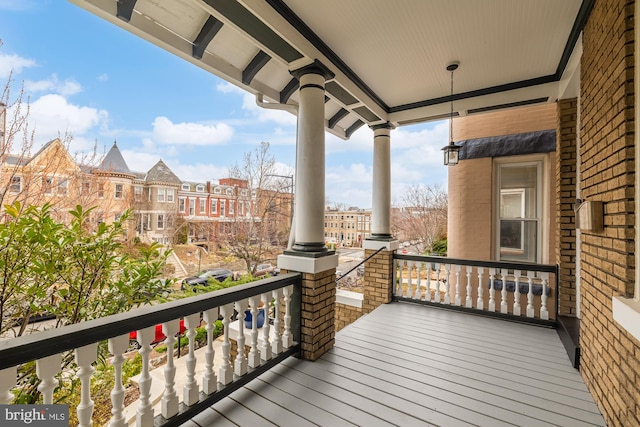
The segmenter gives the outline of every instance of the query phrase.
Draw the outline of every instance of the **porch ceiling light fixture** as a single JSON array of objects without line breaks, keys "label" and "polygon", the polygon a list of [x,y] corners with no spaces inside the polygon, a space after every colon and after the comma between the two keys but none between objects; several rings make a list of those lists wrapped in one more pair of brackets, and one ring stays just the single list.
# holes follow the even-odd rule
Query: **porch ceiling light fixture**
[{"label": "porch ceiling light fixture", "polygon": [[459,62],[453,62],[446,67],[446,70],[450,72],[451,76],[450,112],[449,144],[442,148],[444,155],[444,166],[453,166],[459,163],[459,152],[461,147],[456,145],[453,140],[453,119],[454,115],[453,104],[454,85],[453,87],[454,80],[453,76],[454,72],[459,66]]}]

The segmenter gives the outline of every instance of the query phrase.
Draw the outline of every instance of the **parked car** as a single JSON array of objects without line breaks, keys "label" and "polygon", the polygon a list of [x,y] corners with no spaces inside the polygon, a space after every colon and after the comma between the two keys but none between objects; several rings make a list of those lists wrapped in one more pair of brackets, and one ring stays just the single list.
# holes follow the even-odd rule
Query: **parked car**
[{"label": "parked car", "polygon": [[188,277],[182,281],[182,289],[184,289],[186,285],[192,286],[203,285],[207,285],[210,278],[221,282],[225,280],[230,277],[235,279],[235,275],[230,269],[222,268],[214,268],[216,269],[207,270],[198,274],[197,276]]},{"label": "parked car", "polygon": [[[151,344],[153,345],[165,340],[166,338],[162,330],[162,325],[158,323],[155,327],[155,333],[154,338]],[[132,331],[129,335],[130,348],[137,349],[141,346],[139,344],[137,341],[137,331]],[[180,334],[184,333],[185,329],[184,323],[184,319],[181,319],[180,322],[179,332]]]},{"label": "parked car", "polygon": [[253,277],[270,276],[274,276],[279,274],[279,269],[276,268],[276,267],[269,263],[262,263],[264,264],[259,264],[257,265],[253,274]]}]

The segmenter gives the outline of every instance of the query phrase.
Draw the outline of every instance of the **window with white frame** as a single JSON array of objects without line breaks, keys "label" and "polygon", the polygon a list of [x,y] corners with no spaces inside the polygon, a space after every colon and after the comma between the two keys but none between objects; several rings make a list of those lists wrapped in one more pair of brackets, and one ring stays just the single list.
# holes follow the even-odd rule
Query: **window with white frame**
[{"label": "window with white frame", "polygon": [[196,187],[196,192],[204,192],[205,187],[203,186],[205,185],[199,184]]},{"label": "window with white frame", "polygon": [[164,214],[157,214],[157,229],[159,230],[163,230],[165,226],[164,218]]},{"label": "window with white frame", "polygon": [[141,201],[142,199],[143,188],[140,186],[134,186],[134,200],[137,201]]},{"label": "window with white frame", "polygon": [[104,183],[98,183],[98,188],[97,195],[98,193],[98,198],[104,198]]},{"label": "window with white frame", "polygon": [[225,215],[225,208],[226,202],[225,200],[221,200],[220,203],[220,216],[224,217]]},{"label": "window with white frame", "polygon": [[231,188],[227,188],[226,191],[226,195],[230,196],[233,195],[233,190]]},{"label": "window with white frame", "polygon": [[230,200],[229,203],[229,215],[233,215],[234,214],[234,210],[235,204],[233,200]]},{"label": "window with white frame", "polygon": [[68,195],[68,192],[69,182],[67,178],[58,178],[57,183],[57,187],[56,191],[58,195],[64,196]]},{"label": "window with white frame", "polygon": [[180,197],[179,200],[179,211],[180,213],[184,213],[186,208],[186,200],[184,197]]},{"label": "window with white frame", "polygon": [[44,194],[47,195],[51,195],[53,191],[53,177],[43,177],[42,189]]},{"label": "window with white frame", "polygon": [[12,193],[20,193],[22,190],[22,177],[20,176],[14,176],[11,178],[10,191]]},{"label": "window with white frame", "polygon": [[217,194],[221,194],[221,188],[219,187],[215,187],[214,189],[214,193]]},{"label": "window with white frame", "polygon": [[201,214],[205,214],[206,212],[206,199],[200,199],[199,202],[199,213]]},{"label": "window with white frame", "polygon": [[182,188],[183,191],[190,191],[190,184],[187,183],[183,183],[181,188]]},{"label": "window with white frame", "polygon": [[123,199],[124,197],[124,185],[122,184],[116,183],[114,189],[114,198],[117,199]]},{"label": "window with white frame", "polygon": [[165,202],[166,198],[166,189],[164,188],[158,188],[157,191],[157,201],[160,202]]},{"label": "window with white frame", "polygon": [[217,199],[212,199],[211,202],[211,214],[216,214],[217,212]]},{"label": "window with white frame", "polygon": [[496,231],[497,235],[498,260],[503,261],[526,262],[539,262],[542,249],[540,223],[542,201],[541,196],[542,161],[521,163],[497,163],[498,204],[497,217],[498,222]]},{"label": "window with white frame", "polygon": [[189,199],[189,214],[190,216],[194,216],[195,214],[195,203],[196,203],[195,199]]},{"label": "window with white frame", "polygon": [[166,201],[170,203],[173,203],[174,201],[174,195],[175,193],[173,188],[169,188],[167,189],[166,190]]}]

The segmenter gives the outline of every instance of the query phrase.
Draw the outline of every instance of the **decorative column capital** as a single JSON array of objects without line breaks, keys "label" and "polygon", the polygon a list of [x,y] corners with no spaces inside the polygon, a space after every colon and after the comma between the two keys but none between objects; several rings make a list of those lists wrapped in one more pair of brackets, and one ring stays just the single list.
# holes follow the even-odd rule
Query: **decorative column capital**
[{"label": "decorative column capital", "polygon": [[300,68],[289,72],[297,79],[300,80],[301,77],[308,74],[316,74],[324,77],[325,81],[335,78],[335,73],[328,69],[326,66],[316,59],[313,63]]},{"label": "decorative column capital", "polygon": [[385,122],[387,123],[375,124],[377,125],[371,125],[370,127],[374,132],[380,130],[391,130],[395,129],[395,126],[389,122]]}]

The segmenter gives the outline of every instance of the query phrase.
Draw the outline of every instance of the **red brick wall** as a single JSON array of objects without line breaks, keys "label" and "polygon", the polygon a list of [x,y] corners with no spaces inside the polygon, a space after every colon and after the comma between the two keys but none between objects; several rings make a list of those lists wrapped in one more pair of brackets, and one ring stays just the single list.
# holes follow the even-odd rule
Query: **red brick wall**
[{"label": "red brick wall", "polygon": [[609,426],[640,426],[640,343],[633,338],[612,319],[612,295],[632,295],[634,283],[635,194],[634,103],[633,69],[634,65],[634,0],[596,0],[583,33],[583,53],[581,61],[580,139],[581,173],[580,178],[582,199],[604,202],[604,232],[581,232],[581,372]]}]

